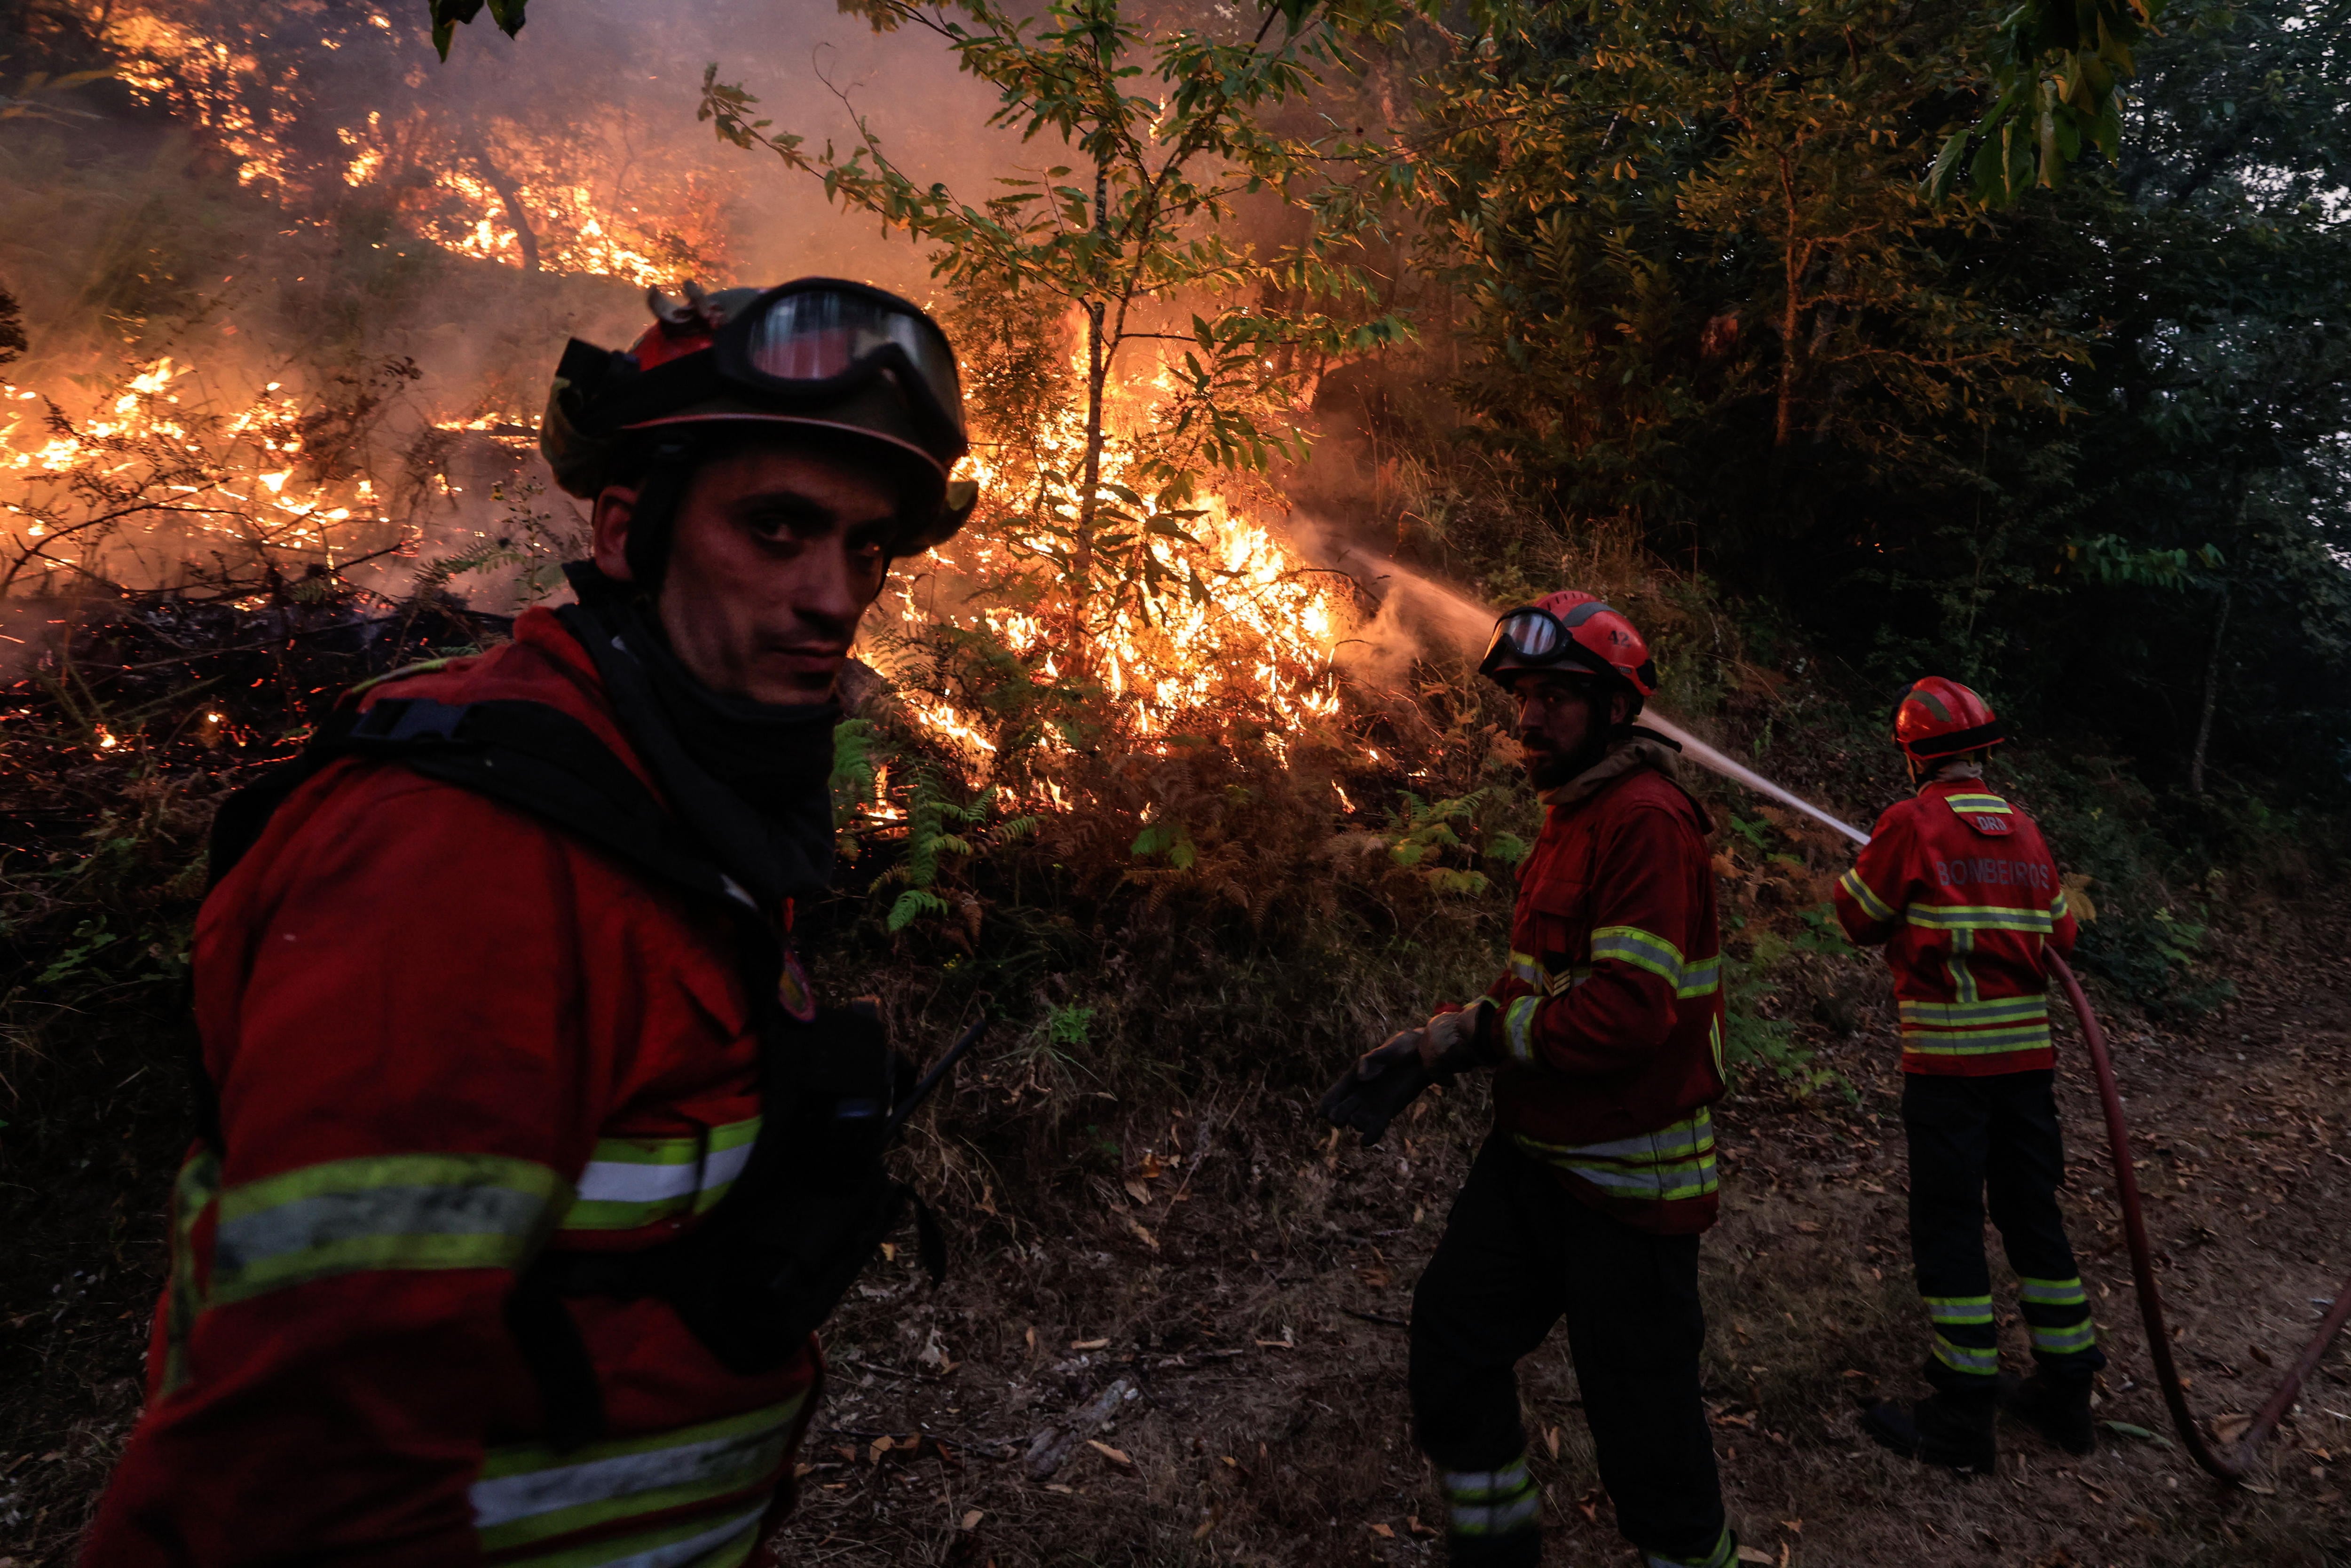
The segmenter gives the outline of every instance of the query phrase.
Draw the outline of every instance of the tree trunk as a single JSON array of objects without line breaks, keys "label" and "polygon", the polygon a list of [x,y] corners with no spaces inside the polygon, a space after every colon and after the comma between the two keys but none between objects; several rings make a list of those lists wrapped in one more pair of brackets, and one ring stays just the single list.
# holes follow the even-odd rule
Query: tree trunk
[{"label": "tree trunk", "polygon": [[483,170],[488,183],[499,196],[517,235],[524,271],[536,272],[541,268],[538,246],[517,186],[500,171],[491,158],[485,144],[476,141],[474,150],[475,160]]},{"label": "tree trunk", "polygon": [[[1109,359],[1105,340],[1106,301],[1099,297],[1086,300],[1088,361],[1085,445],[1074,557],[1078,575],[1079,613],[1082,615],[1082,601],[1089,593],[1104,432],[1104,396]],[[1098,158],[1094,199],[1095,267],[1101,268],[1109,228],[1107,206],[1109,160],[1106,152]]]},{"label": "tree trunk", "polygon": [[1778,386],[1774,441],[1775,448],[1785,448],[1791,438],[1799,355],[1799,332],[1801,324],[1800,288],[1803,266],[1797,237],[1798,216],[1791,156],[1784,149],[1779,156],[1786,223],[1783,269],[1786,294],[1782,325],[1782,356]]},{"label": "tree trunk", "polygon": [[2191,756],[2189,780],[2191,793],[2200,797],[2205,793],[2205,767],[2210,736],[2217,703],[2217,687],[2227,625],[2232,597],[2232,588],[2224,584],[2205,672],[2200,717]]}]

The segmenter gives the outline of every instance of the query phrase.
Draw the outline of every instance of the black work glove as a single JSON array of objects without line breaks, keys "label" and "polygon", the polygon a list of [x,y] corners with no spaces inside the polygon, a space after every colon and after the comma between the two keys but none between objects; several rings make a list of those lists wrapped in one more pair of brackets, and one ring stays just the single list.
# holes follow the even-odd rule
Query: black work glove
[{"label": "black work glove", "polygon": [[1393,1120],[1437,1078],[1423,1062],[1420,1029],[1402,1032],[1353,1063],[1320,1101],[1321,1113],[1334,1125],[1357,1130],[1365,1147],[1376,1144]]}]

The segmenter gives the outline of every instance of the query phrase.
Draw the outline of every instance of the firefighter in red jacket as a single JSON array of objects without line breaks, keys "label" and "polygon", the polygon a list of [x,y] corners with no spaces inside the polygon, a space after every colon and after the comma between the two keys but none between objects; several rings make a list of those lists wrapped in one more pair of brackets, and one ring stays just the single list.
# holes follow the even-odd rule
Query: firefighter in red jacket
[{"label": "firefighter in red jacket", "polygon": [[[202,907],[193,954],[203,1071],[216,1113],[177,1182],[171,1277],[153,1327],[147,1403],[84,1543],[89,1568],[283,1563],[621,1564],[732,1568],[787,1505],[792,1451],[813,1410],[819,1362],[806,1330],[765,1343],[758,1300],[748,1339],[718,1332],[742,1301],[664,1281],[625,1288],[630,1260],[691,1239],[760,1166],[766,1027],[789,1032],[819,1017],[786,947],[790,904],[828,881],[833,681],[891,560],[952,533],[970,499],[947,476],[965,448],[953,354],[940,329],[911,304],[860,285],[813,280],[668,301],[631,354],[569,346],[541,440],[560,483],[593,504],[593,565],[573,569],[580,605],[526,611],[508,645],[376,685],[334,722],[386,745],[447,715],[525,716],[601,757],[606,786],[652,807],[637,829],[681,866],[708,862],[712,896],[700,899],[537,811],[378,757],[340,755],[296,787]],[[779,956],[758,985],[747,978],[745,931],[766,932]]]},{"label": "firefighter in red jacket", "polygon": [[2039,1370],[2015,1392],[2014,1408],[2072,1453],[2092,1450],[2091,1379],[2105,1364],[2054,1193],[2064,1178],[2048,1013],[2045,951],[2070,952],[2077,931],[2057,869],[2034,821],[1981,782],[1986,754],[2005,737],[2002,724],[1978,694],[1949,679],[1928,677],[1908,687],[1896,704],[1893,737],[1907,758],[1917,795],[1890,808],[1834,896],[1841,924],[1855,943],[1885,945],[1899,1008],[1910,1176],[1909,1212],[1915,1273],[1935,1329],[1927,1377],[1937,1392],[1919,1402],[1882,1402],[1865,1414],[1864,1427],[1885,1446],[1923,1460],[1979,1471],[1995,1461],[1999,1333],[1982,1237],[1987,1207],[2019,1279],[2020,1303]]},{"label": "firefighter in red jacket", "polygon": [[1456,1565],[1534,1565],[1540,1558],[1539,1495],[1529,1469],[1515,1367],[1563,1316],[1604,1481],[1622,1528],[1653,1568],[1721,1568],[1736,1561],[1700,1393],[1698,1360],[1705,1333],[1697,1272],[1698,1237],[1717,1218],[1717,1177],[1709,1106],[1724,1092],[1719,937],[1704,811],[1675,781],[1674,744],[1633,725],[1656,680],[1645,643],[1625,617],[1584,592],[1559,591],[1501,618],[1481,669],[1515,697],[1527,769],[1548,808],[1543,831],[1520,872],[1508,969],[1486,994],[1369,1052],[1325,1102],[1326,1114],[1373,1137],[1429,1076],[1491,1066],[1496,1126],[1475,1159],[1414,1298],[1409,1379],[1418,1441],[1440,1471],[1450,1506],[1449,1553]]}]

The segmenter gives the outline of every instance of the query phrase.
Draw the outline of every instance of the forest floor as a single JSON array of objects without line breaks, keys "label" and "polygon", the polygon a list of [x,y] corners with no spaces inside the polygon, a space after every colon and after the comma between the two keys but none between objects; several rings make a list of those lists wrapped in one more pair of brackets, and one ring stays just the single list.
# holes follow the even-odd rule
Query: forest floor
[{"label": "forest floor", "polygon": [[[1440,1499],[1408,1438],[1402,1320],[1485,1118],[1477,1092],[1438,1099],[1369,1152],[1330,1139],[1295,1092],[1267,1097],[1232,1085],[1179,1107],[1095,1109],[1100,1171],[1017,1204],[999,1193],[949,1207],[952,1230],[986,1223],[944,1288],[926,1286],[904,1249],[874,1270],[829,1331],[830,1391],[804,1450],[801,1506],[778,1544],[784,1563],[1409,1564],[1439,1561]],[[1706,1386],[1733,1520],[1759,1561],[1797,1565],[2310,1565],[2351,1563],[2351,1349],[2339,1343],[2310,1382],[2252,1488],[2227,1491],[2197,1472],[2168,1434],[2128,1279],[2092,1084],[2071,1034],[2059,1052],[2074,1184],[2064,1201],[2109,1357],[2097,1416],[2157,1436],[2103,1434],[2097,1453],[2077,1459],[2009,1425],[1997,1474],[1971,1479],[1907,1465],[1860,1437],[1857,1398],[1917,1393],[1928,1328],[1908,1279],[1891,1013],[1876,981],[1859,1030],[1823,1053],[1858,1091],[1858,1104],[1804,1107],[1737,1095],[1720,1111],[1725,1216],[1701,1253],[1710,1325]],[[2215,957],[2240,994],[2221,1013],[2159,1023],[2105,996],[2157,1252],[2192,1402],[2209,1418],[2258,1408],[2351,1263],[2351,912],[2338,903],[2242,915]],[[162,1270],[161,1208],[182,1118],[160,1018],[121,1029],[74,1071],[13,1059],[18,1095],[0,1155],[0,1568],[62,1565],[135,1412],[147,1320]],[[1631,1562],[1600,1488],[1562,1333],[1521,1368],[1551,1565]],[[1027,1453],[1120,1385],[1113,1415],[1048,1479],[1032,1477]],[[2011,1321],[2004,1351],[2021,1366],[2023,1331]]]}]

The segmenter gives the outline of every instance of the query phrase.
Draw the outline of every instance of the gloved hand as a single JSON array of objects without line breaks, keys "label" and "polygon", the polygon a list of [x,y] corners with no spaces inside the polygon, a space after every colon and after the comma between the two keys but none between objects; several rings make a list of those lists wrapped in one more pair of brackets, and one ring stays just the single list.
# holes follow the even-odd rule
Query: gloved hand
[{"label": "gloved hand", "polygon": [[1421,1062],[1438,1082],[1449,1082],[1458,1072],[1485,1063],[1479,1045],[1487,1015],[1494,1004],[1482,997],[1467,1008],[1433,1016],[1417,1033]]},{"label": "gloved hand", "polygon": [[1365,1147],[1377,1143],[1393,1119],[1436,1079],[1423,1061],[1425,1030],[1412,1030],[1399,1033],[1351,1065],[1320,1101],[1321,1114],[1336,1126],[1356,1129]]}]

